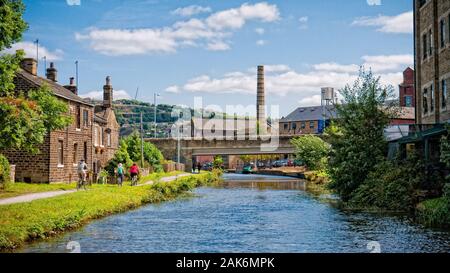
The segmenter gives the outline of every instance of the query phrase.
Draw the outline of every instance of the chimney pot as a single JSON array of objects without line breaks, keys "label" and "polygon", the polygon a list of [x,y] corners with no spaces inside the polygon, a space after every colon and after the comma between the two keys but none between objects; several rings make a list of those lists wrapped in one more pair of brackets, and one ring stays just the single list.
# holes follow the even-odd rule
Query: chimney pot
[{"label": "chimney pot", "polygon": [[69,80],[69,85],[65,85],[64,87],[72,92],[73,94],[78,95],[78,91],[77,87],[74,83],[74,77],[70,77]]},{"label": "chimney pot", "polygon": [[103,96],[103,105],[105,108],[109,108],[112,107],[113,97],[113,88],[111,84],[111,80],[110,76],[107,76],[106,79],[106,83],[103,88],[104,93]]},{"label": "chimney pot", "polygon": [[37,62],[35,59],[31,58],[24,58],[21,62],[20,66],[21,66],[22,69],[35,76],[37,75]]},{"label": "chimney pot", "polygon": [[74,77],[70,77],[69,81],[70,79],[70,84],[71,86],[74,85]]},{"label": "chimney pot", "polygon": [[52,62],[51,61],[49,69],[48,67],[47,69],[47,73],[46,71],[47,80],[48,79],[54,82],[57,82],[57,71],[54,66],[54,63]]}]

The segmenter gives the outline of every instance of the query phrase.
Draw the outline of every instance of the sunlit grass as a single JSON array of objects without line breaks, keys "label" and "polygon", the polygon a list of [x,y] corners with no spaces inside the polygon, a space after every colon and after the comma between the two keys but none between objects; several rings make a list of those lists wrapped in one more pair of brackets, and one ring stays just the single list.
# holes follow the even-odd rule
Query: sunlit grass
[{"label": "sunlit grass", "polygon": [[[8,188],[0,191],[0,199],[14,197],[26,194],[35,193],[45,192],[50,191],[67,190],[71,190],[76,189],[76,182],[68,183],[61,183],[49,184],[43,183],[39,184],[25,183],[17,182],[19,183],[11,183]],[[185,173],[181,171],[165,172],[157,173],[153,173],[148,175],[141,178],[139,183],[144,183],[150,181],[157,181],[164,177],[174,176]],[[124,186],[128,181],[124,181]]]},{"label": "sunlit grass", "polygon": [[76,188],[76,183],[71,183],[45,184],[41,184],[19,183],[12,183],[8,185],[7,189],[0,190],[0,199],[8,198],[17,196],[25,194],[51,191],[66,190],[72,190]]},{"label": "sunlit grass", "polygon": [[178,180],[170,182],[156,182],[151,185],[146,185],[139,187],[118,187],[114,185],[94,185],[86,190],[46,199],[35,200],[31,202],[0,206],[0,249],[4,250],[17,248],[26,242],[52,236],[61,232],[79,227],[91,220],[115,213],[122,212],[139,206],[143,204],[160,202],[172,199],[198,186],[207,185],[218,181],[219,177],[212,173],[204,173],[176,179]]}]

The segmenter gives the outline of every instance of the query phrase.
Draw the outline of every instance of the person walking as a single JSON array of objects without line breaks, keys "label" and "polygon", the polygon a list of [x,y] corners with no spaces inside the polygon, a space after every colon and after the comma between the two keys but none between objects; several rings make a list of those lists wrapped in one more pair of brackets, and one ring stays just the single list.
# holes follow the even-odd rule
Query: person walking
[{"label": "person walking", "polygon": [[131,186],[133,186],[137,185],[137,181],[139,172],[139,169],[136,163],[133,163],[133,164],[130,169],[131,182]]},{"label": "person walking", "polygon": [[197,166],[198,173],[200,173],[201,169],[201,163],[199,162],[198,161]]},{"label": "person walking", "polygon": [[77,189],[78,191],[82,186],[86,191],[86,185],[85,187],[86,181],[86,176],[88,168],[87,165],[83,159],[81,159],[77,167],[78,178]]},{"label": "person walking", "polygon": [[122,163],[119,163],[117,168],[118,180],[118,186],[121,187],[122,187],[124,178],[124,169]]}]

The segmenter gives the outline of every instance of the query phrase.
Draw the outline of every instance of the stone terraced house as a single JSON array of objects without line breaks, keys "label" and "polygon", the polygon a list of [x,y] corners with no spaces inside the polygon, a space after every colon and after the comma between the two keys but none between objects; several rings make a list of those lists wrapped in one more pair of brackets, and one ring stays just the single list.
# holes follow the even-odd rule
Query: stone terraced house
[{"label": "stone terraced house", "polygon": [[78,91],[73,78],[70,79],[69,85],[63,86],[57,83],[57,71],[52,62],[46,72],[46,79],[37,75],[37,63],[35,59],[27,58],[22,61],[21,67],[14,80],[16,92],[26,92],[46,85],[53,91],[54,95],[68,104],[69,113],[73,120],[72,124],[62,130],[56,130],[49,133],[45,138],[44,143],[39,146],[40,153],[34,155],[22,150],[6,150],[2,152],[15,167],[15,180],[32,183],[46,183],[75,181],[77,177],[77,163],[83,158],[88,165],[89,170],[93,171],[91,178],[95,179],[98,172],[105,166],[107,161],[112,158],[119,145],[119,126],[112,110],[113,90],[108,76],[104,88],[104,100],[102,105],[95,106],[78,96]]}]

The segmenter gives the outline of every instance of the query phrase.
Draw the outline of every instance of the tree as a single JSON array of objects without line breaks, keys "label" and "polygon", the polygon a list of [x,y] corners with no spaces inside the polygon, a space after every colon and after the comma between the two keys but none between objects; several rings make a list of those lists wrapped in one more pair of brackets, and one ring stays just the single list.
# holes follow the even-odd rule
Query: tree
[{"label": "tree", "polygon": [[316,136],[310,135],[305,135],[307,136],[298,137],[291,140],[291,142],[295,148],[296,158],[301,161],[305,163],[307,167],[311,170],[317,170],[325,168],[325,164],[330,148],[329,144],[324,141],[320,138]]},{"label": "tree", "polygon": [[[144,161],[150,165],[157,171],[162,170],[162,163],[164,159],[162,154],[160,150],[155,146],[151,143],[144,141],[143,145],[144,151]],[[141,139],[138,133],[135,131],[134,133],[124,139],[124,141],[127,146],[127,151],[132,161],[137,162],[141,162]]]},{"label": "tree", "polygon": [[348,201],[352,196],[355,190],[366,180],[369,173],[375,170],[377,165],[385,159],[385,153],[387,150],[387,142],[384,135],[384,130],[389,123],[391,118],[397,114],[397,109],[394,104],[388,104],[387,100],[393,97],[393,86],[382,86],[377,78],[370,72],[366,72],[362,69],[358,78],[352,86],[348,85],[340,91],[342,98],[342,103],[336,106],[338,119],[334,123],[331,129],[327,129],[327,138],[332,146],[328,168],[328,172],[332,180],[330,187],[336,191],[344,201]]},{"label": "tree", "polygon": [[[68,106],[52,95],[48,88],[44,87],[28,92],[23,93],[15,92],[14,78],[20,66],[21,61],[25,55],[23,51],[19,51],[14,54],[1,54],[0,60],[0,150],[7,148],[18,149],[24,149],[31,152],[38,152],[37,146],[43,142],[45,136],[49,131],[66,127],[72,120],[67,116],[68,110]],[[19,42],[22,38],[22,34],[27,28],[27,24],[22,18],[25,8],[21,0],[0,0],[0,52],[11,47],[14,43]],[[1,161],[5,164],[5,158]]]},{"label": "tree", "polygon": [[133,163],[128,153],[128,147],[125,141],[121,139],[119,148],[116,152],[113,158],[113,159],[110,160],[105,168],[108,172],[110,175],[114,175],[115,170],[120,162],[121,163],[123,164],[124,169],[126,169],[130,168]]},{"label": "tree", "polygon": [[222,169],[223,167],[223,160],[222,156],[218,155],[214,157],[213,164],[213,168],[216,169]]}]

